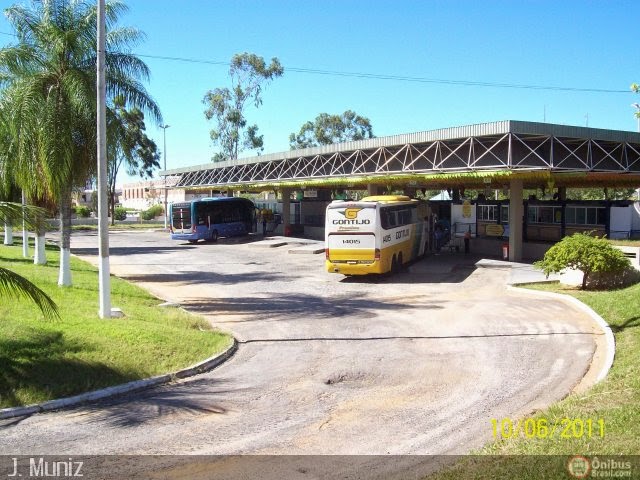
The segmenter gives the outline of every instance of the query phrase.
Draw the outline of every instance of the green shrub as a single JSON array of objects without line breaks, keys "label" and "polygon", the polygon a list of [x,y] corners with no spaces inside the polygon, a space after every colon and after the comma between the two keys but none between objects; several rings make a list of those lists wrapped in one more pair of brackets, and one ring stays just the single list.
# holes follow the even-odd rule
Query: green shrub
[{"label": "green shrub", "polygon": [[154,205],[147,210],[142,212],[142,216],[143,220],[153,220],[154,218],[163,214],[164,210],[162,205]]},{"label": "green shrub", "polygon": [[90,216],[91,210],[86,206],[76,206],[75,211],[78,217],[87,218]]},{"label": "green shrub", "polygon": [[552,273],[558,273],[565,269],[578,269],[583,272],[582,289],[586,289],[590,275],[604,272],[621,273],[630,267],[630,262],[624,255],[622,251],[612,246],[606,239],[595,237],[585,233],[577,233],[571,236],[566,237],[549,249],[542,260],[534,263],[535,267],[541,268],[547,277]]},{"label": "green shrub", "polygon": [[127,216],[127,212],[125,208],[123,207],[116,207],[114,210],[114,216],[115,220],[119,220],[120,221],[125,220]]}]

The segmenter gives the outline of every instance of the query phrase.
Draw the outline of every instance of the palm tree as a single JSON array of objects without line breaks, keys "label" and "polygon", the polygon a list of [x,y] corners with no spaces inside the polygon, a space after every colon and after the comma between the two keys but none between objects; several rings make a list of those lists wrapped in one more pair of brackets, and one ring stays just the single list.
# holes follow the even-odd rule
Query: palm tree
[{"label": "palm tree", "polygon": [[[5,268],[0,267],[0,297],[8,297],[25,296],[30,299],[38,306],[45,317],[50,318],[59,317],[57,306],[47,294],[23,277]],[[44,210],[34,207],[24,207],[20,204],[0,201],[0,223],[15,224],[24,220],[27,225],[37,228],[44,220]]]},{"label": "palm tree", "polygon": [[[0,108],[10,109],[5,113],[10,130],[10,155],[4,156],[10,166],[7,170],[14,172],[16,183],[33,198],[53,198],[59,207],[61,236],[59,285],[71,285],[69,264],[71,225],[71,194],[74,186],[83,186],[95,171],[96,160],[96,65],[97,10],[95,5],[81,0],[34,0],[29,7],[16,5],[6,10],[5,14],[16,31],[18,43],[0,50],[0,80],[3,84]],[[126,104],[139,108],[157,122],[162,121],[159,109],[142,84],[149,76],[148,66],[129,51],[144,38],[137,29],[114,27],[119,15],[128,9],[121,1],[107,2],[105,10],[107,31],[105,60],[108,98],[122,98]]]}]

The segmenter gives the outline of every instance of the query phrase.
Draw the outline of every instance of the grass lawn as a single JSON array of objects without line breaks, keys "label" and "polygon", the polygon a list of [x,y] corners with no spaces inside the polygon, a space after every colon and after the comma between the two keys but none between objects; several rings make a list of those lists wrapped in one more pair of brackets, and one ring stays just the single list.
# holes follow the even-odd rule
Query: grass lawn
[{"label": "grass lawn", "polygon": [[223,350],[233,342],[231,337],[211,329],[205,320],[180,309],[156,307],[161,301],[139,288],[115,277],[111,278],[112,304],[122,309],[126,318],[102,320],[98,318],[98,277],[96,268],[75,258],[71,259],[73,286],[68,288],[57,287],[58,265],[57,247],[47,245],[48,264],[44,266],[33,265],[32,260],[22,258],[22,245],[13,246],[0,246],[0,265],[24,276],[49,294],[58,305],[61,320],[44,320],[39,310],[27,300],[3,297],[0,302],[0,408],[27,404],[76,394],[154,375],[174,371],[205,359]]},{"label": "grass lawn", "polygon": [[[616,354],[613,366],[606,378],[585,393],[573,395],[532,416],[535,420],[545,419],[550,425],[556,422],[562,427],[563,419],[582,419],[585,426],[583,435],[576,423],[575,434],[571,426],[566,439],[560,436],[562,428],[558,428],[552,438],[539,438],[522,435],[506,440],[498,440],[475,453],[482,455],[559,455],[542,460],[526,457],[504,458],[475,456],[465,460],[456,468],[434,475],[438,479],[462,478],[472,471],[476,479],[505,478],[567,478],[564,468],[569,455],[640,455],[640,283],[621,290],[584,292],[555,284],[532,285],[527,287],[572,295],[591,307],[609,323],[615,336],[616,344]],[[592,420],[592,436],[587,435],[586,422]],[[601,418],[604,423],[604,436],[600,435],[600,429],[597,423]],[[636,470],[640,467],[636,460]]]}]

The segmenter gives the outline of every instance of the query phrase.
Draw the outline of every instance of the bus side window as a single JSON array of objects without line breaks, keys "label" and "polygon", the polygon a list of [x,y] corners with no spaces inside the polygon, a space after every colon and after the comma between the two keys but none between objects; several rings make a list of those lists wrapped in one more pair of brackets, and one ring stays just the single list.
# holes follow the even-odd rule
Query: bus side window
[{"label": "bus side window", "polygon": [[236,206],[235,206],[232,211],[232,220],[233,222],[237,222],[242,221],[240,208]]},{"label": "bus side window", "polygon": [[393,210],[389,210],[387,211],[388,217],[388,228],[392,228],[396,226],[397,224],[396,218],[396,214],[397,212]]},{"label": "bus side window", "polygon": [[403,208],[399,210],[398,211],[398,224],[399,226],[403,226],[409,224],[411,219],[411,215],[409,209],[407,208]]},{"label": "bus side window", "polygon": [[418,210],[417,205],[413,205],[411,206],[410,207],[410,223],[417,223],[418,221]]},{"label": "bus side window", "polygon": [[205,225],[206,223],[205,204],[199,203],[200,204],[196,204],[196,212],[197,225]]},{"label": "bus side window", "polygon": [[388,210],[386,209],[380,209],[380,217],[381,225],[383,229],[389,229],[390,227],[389,228]]},{"label": "bus side window", "polygon": [[215,207],[212,209],[211,216],[211,223],[214,224],[220,224],[222,221],[222,217],[221,212],[219,207]]}]

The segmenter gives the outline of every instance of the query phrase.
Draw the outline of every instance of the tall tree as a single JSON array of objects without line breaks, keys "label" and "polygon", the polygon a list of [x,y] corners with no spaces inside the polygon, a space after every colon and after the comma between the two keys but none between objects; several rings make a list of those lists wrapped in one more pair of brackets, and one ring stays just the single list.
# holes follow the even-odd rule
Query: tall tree
[{"label": "tall tree", "polygon": [[[14,110],[13,97],[15,93],[11,87],[5,87],[0,96],[0,179],[5,196],[8,189],[13,188],[18,185],[26,192],[29,202],[44,208],[51,213],[55,210],[55,204],[52,199],[49,192],[38,179],[43,174],[37,167],[36,158],[29,158],[31,152],[23,156],[18,156],[17,152],[21,149],[26,150],[27,141],[33,133],[25,126],[16,125],[12,120],[16,114]],[[45,243],[46,226],[45,222],[39,222],[36,227],[34,264],[46,264]],[[34,188],[25,189],[24,184],[28,184]]]},{"label": "tall tree", "polygon": [[109,140],[107,149],[108,163],[108,174],[109,206],[112,222],[115,223],[115,192],[117,176],[120,169],[124,163],[128,175],[138,175],[142,178],[149,178],[153,176],[153,170],[160,167],[159,160],[160,156],[156,143],[145,134],[146,128],[144,114],[137,106],[127,110],[123,97],[116,97],[113,102],[113,107],[107,111],[107,131]]},{"label": "tall tree", "polygon": [[232,85],[231,89],[227,88],[217,88],[206,93],[203,102],[207,107],[204,113],[206,118],[215,122],[215,128],[210,131],[210,136],[214,144],[219,146],[221,151],[213,157],[213,161],[238,158],[238,154],[245,149],[254,149],[261,153],[264,144],[262,135],[258,135],[258,125],[247,125],[245,111],[248,103],[252,103],[257,109],[262,103],[262,90],[271,80],[282,75],[284,70],[277,58],[272,58],[271,63],[267,66],[264,59],[254,54],[246,53],[233,55],[229,71]]},{"label": "tall tree", "polygon": [[291,133],[289,139],[291,149],[299,149],[323,145],[374,138],[371,124],[369,119],[361,116],[350,110],[346,110],[342,115],[332,115],[325,113],[319,114],[313,122],[309,121],[302,125],[298,134]]},{"label": "tall tree", "polygon": [[[8,115],[12,140],[10,153],[6,158],[19,186],[27,191],[32,198],[46,197],[57,201],[61,222],[60,285],[71,285],[71,278],[69,265],[71,224],[71,195],[73,187],[83,185],[96,168],[96,63],[97,9],[94,3],[81,0],[34,0],[29,6],[15,5],[4,12],[16,31],[18,43],[0,50],[0,79],[3,83],[2,105],[10,111]],[[110,98],[122,97],[127,105],[135,105],[161,122],[160,110],[139,81],[149,79],[148,67],[129,50],[142,39],[142,34],[135,29],[114,27],[118,18],[127,8],[122,2],[115,0],[107,3],[105,10],[107,30],[106,64],[107,94]]]},{"label": "tall tree", "polygon": [[635,190],[632,188],[608,188],[568,188],[566,192],[567,198],[574,200],[626,200],[631,198]]}]

